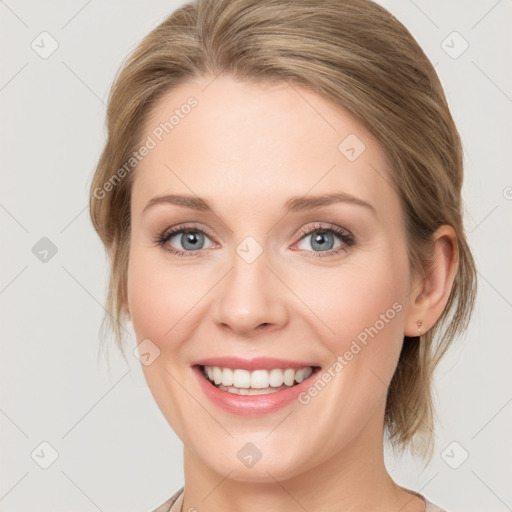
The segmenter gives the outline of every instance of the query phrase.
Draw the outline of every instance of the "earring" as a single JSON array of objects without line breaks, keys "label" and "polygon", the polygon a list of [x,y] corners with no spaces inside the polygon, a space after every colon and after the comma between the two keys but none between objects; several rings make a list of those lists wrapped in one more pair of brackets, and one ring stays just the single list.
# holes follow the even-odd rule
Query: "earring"
[{"label": "earring", "polygon": [[421,321],[417,321],[418,331],[418,336],[421,336],[421,327],[423,326],[423,322]]}]

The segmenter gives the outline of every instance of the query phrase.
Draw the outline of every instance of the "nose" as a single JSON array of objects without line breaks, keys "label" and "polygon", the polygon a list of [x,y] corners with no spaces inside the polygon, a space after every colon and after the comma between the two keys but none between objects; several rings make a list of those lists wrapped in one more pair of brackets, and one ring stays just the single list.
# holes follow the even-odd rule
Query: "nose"
[{"label": "nose", "polygon": [[217,292],[214,302],[214,312],[213,317],[216,324],[225,330],[230,330],[238,335],[249,336],[263,330],[267,332],[282,328],[288,320],[288,314],[286,304],[286,297],[287,289],[276,275],[275,270],[270,270],[264,252],[254,261],[249,263],[235,253],[232,260],[232,268],[216,288]]}]

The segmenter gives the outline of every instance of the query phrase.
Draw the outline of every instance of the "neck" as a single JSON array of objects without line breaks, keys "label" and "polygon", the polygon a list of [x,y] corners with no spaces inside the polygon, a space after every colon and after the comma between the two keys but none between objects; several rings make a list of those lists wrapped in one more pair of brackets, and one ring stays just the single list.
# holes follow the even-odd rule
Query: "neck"
[{"label": "neck", "polygon": [[182,511],[190,510],[234,512],[242,510],[246,512],[260,512],[270,510],[285,510],[289,512],[300,512],[318,510],[325,512],[349,512],[362,510],[379,512],[400,510],[402,512],[424,512],[425,505],[422,499],[407,492],[393,482],[384,465],[382,423],[370,422],[363,431],[343,449],[327,458],[320,464],[289,478],[277,481],[268,470],[266,481],[239,481],[218,473],[208,466],[189,449],[184,446],[184,461],[185,487]]}]

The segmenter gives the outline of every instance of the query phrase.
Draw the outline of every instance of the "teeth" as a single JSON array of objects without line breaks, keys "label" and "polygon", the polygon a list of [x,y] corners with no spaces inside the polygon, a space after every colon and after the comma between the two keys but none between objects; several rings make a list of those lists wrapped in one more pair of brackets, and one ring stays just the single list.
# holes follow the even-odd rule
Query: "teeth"
[{"label": "teeth", "polygon": [[[251,388],[251,375],[249,371],[241,369],[235,369],[233,372],[233,386],[239,388]],[[219,371],[223,371],[220,369],[219,367]]]},{"label": "teeth", "polygon": [[288,385],[289,386],[293,386],[295,379],[295,370],[293,369],[286,369],[283,374],[283,378],[284,384]]},{"label": "teeth", "polygon": [[235,394],[244,395],[253,395],[270,394],[287,388],[287,386],[282,386],[278,388],[273,388],[271,387],[263,389],[256,389],[248,388],[250,389],[239,388],[231,386],[228,387],[221,385],[218,386],[219,389]]},{"label": "teeth", "polygon": [[227,387],[228,386],[232,386],[234,381],[233,374],[233,370],[229,369],[230,368],[226,368],[222,370],[222,385]]},{"label": "teeth", "polygon": [[311,375],[313,370],[312,367],[307,367],[296,370],[291,368],[285,369],[271,369],[270,371],[263,369],[255,370],[251,372],[244,369],[235,369],[216,367],[204,366],[203,371],[206,377],[221,389],[234,393],[241,394],[261,394],[278,391],[277,388],[284,389],[292,386],[296,383],[300,383]]},{"label": "teeth", "polygon": [[213,370],[213,375],[214,383],[217,385],[221,383],[222,381],[222,377],[223,373],[221,369],[218,367],[214,367]]},{"label": "teeth", "polygon": [[299,383],[303,381],[305,377],[304,376],[304,369],[300,369],[296,372],[295,376],[295,380]]}]

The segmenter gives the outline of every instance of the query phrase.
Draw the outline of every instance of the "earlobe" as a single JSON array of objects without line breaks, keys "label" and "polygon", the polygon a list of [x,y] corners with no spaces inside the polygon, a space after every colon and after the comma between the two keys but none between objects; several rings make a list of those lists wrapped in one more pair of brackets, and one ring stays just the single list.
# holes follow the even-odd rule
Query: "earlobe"
[{"label": "earlobe", "polygon": [[418,327],[418,336],[420,336],[424,333],[422,333],[423,322],[420,320],[416,322]]},{"label": "earlobe", "polygon": [[444,311],[450,295],[457,269],[458,263],[457,238],[454,229],[448,225],[443,225],[434,233],[433,238],[434,247],[433,262],[427,270],[427,274],[420,284],[416,283],[415,287],[420,289],[419,293],[413,294],[413,301],[410,305],[405,327],[404,336],[415,337],[425,334],[437,321]]}]

